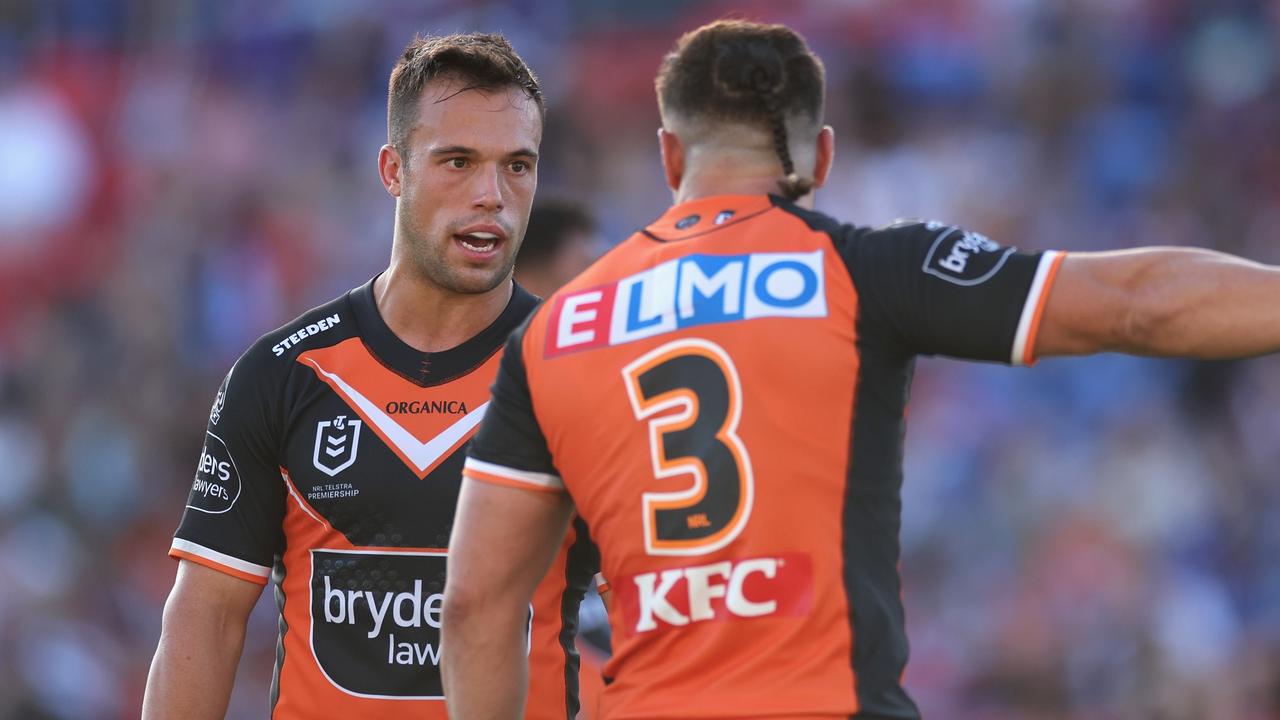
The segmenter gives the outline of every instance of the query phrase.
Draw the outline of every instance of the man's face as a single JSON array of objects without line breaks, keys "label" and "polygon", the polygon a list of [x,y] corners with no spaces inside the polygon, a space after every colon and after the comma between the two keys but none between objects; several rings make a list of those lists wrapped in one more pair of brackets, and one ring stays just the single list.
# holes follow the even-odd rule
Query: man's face
[{"label": "man's face", "polygon": [[438,79],[427,84],[418,103],[418,118],[406,141],[408,157],[401,156],[397,229],[417,270],[436,287],[460,294],[484,293],[497,287],[509,276],[527,224],[536,185],[536,163],[542,125],[537,104],[516,87],[486,91],[461,89],[466,85],[458,80]]}]

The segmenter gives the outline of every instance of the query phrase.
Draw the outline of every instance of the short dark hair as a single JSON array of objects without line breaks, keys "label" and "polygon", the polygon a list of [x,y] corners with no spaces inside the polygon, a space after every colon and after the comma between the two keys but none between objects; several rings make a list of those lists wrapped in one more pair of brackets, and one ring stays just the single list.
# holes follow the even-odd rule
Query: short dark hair
[{"label": "short dark hair", "polygon": [[815,126],[822,120],[825,98],[824,66],[799,34],[784,25],[757,23],[739,20],[719,20],[685,34],[663,61],[655,82],[662,117],[676,116],[695,122],[728,122],[756,125],[771,131],[787,178],[782,184],[784,192],[793,199],[807,193],[813,182],[796,178],[787,143],[786,121],[799,118]]},{"label": "short dark hair", "polygon": [[555,256],[569,236],[575,233],[593,234],[597,224],[592,213],[583,203],[563,198],[552,198],[537,202],[531,211],[525,236],[520,249],[517,264],[525,268],[541,265]]},{"label": "short dark hair", "polygon": [[507,87],[517,87],[536,103],[541,117],[545,118],[545,102],[537,78],[504,36],[497,34],[472,33],[441,36],[416,36],[409,42],[391,71],[388,94],[388,142],[403,154],[407,153],[405,142],[417,118],[417,104],[427,83],[439,77],[457,78],[466,84],[462,89],[492,90]]}]

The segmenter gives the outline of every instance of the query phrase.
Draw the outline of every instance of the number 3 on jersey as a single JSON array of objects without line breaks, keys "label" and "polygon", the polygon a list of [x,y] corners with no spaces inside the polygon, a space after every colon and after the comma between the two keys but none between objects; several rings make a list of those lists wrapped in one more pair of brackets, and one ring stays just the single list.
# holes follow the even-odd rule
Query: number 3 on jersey
[{"label": "number 3 on jersey", "polygon": [[752,509],[754,484],[749,454],[736,433],[740,417],[742,394],[739,375],[728,353],[718,345],[702,339],[682,339],[665,344],[627,365],[622,372],[632,407],[638,420],[647,421],[653,472],[658,479],[691,476],[692,484],[686,489],[670,492],[645,492],[642,499],[646,551],[652,556],[691,556],[712,553],[734,540],[746,525]]}]

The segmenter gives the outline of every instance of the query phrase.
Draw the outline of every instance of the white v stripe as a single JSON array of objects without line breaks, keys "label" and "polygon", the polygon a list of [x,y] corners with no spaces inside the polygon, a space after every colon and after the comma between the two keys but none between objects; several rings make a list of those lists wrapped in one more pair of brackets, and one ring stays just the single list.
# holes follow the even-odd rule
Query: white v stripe
[{"label": "white v stripe", "polygon": [[321,375],[335,383],[356,405],[369,421],[412,462],[419,472],[424,472],[480,423],[489,404],[488,400],[472,410],[429,441],[423,443],[406,430],[374,403],[366,398],[337,375],[323,369],[311,358],[305,358]]}]

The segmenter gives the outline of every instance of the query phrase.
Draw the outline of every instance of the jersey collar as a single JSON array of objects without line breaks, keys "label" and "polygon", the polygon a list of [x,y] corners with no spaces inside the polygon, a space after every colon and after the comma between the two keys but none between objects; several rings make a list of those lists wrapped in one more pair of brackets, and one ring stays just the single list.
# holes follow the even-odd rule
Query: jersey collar
[{"label": "jersey collar", "polygon": [[470,372],[481,365],[503,346],[508,336],[519,326],[538,304],[539,299],[515,283],[509,302],[497,319],[482,331],[456,347],[441,352],[422,352],[406,344],[389,327],[379,313],[373,291],[375,278],[347,293],[364,345],[375,358],[386,367],[409,381],[424,387],[445,383]]},{"label": "jersey collar", "polygon": [[655,241],[667,242],[692,238],[730,226],[747,218],[756,216],[775,207],[775,195],[717,195],[694,199],[671,207],[657,220],[646,227],[642,232]]}]

